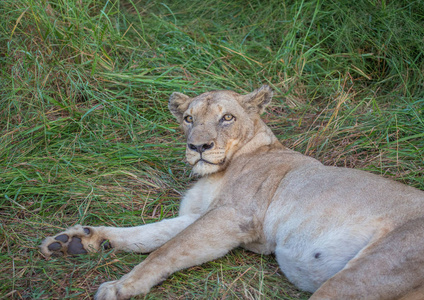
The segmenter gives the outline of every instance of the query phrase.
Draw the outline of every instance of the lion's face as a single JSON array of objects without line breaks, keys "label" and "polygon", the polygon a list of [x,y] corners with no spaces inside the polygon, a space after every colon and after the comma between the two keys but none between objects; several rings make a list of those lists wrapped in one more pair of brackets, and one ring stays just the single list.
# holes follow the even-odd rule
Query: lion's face
[{"label": "lion's face", "polygon": [[255,123],[264,107],[271,100],[272,92],[268,86],[265,86],[260,89],[247,95],[240,95],[231,91],[215,91],[202,94],[194,98],[190,98],[180,93],[173,93],[170,98],[169,107],[171,111],[180,122],[186,135],[187,140],[186,149],[186,158],[188,163],[193,166],[194,173],[202,176],[224,170],[230,162],[235,153],[253,137],[255,133]]},{"label": "lion's face", "polygon": [[193,171],[200,175],[210,174],[224,169],[231,159],[233,155],[239,147],[252,137],[254,126],[252,121],[233,95],[223,92],[217,92],[200,95],[193,101],[183,115],[182,125],[187,137],[186,152],[186,159],[193,167]]}]

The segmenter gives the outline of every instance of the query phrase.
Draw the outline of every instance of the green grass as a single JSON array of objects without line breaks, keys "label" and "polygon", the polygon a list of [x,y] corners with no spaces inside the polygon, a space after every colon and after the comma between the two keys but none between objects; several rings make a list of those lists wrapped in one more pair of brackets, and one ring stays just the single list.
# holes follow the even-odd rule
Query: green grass
[{"label": "green grass", "polygon": [[[324,164],[361,168],[424,189],[424,8],[421,1],[324,1],[198,1],[2,0],[0,6],[0,192],[0,298],[39,299],[90,298],[100,283],[120,277],[146,256],[141,255],[101,253],[75,258],[61,258],[44,261],[37,248],[44,237],[75,224],[126,226],[152,222],[177,215],[180,195],[191,181],[189,167],[183,163],[184,141],[167,108],[167,100],[171,92],[178,91],[193,95],[213,89],[232,89],[243,94],[267,83],[275,89],[274,101],[263,118],[286,145],[321,160]],[[162,285],[153,289],[146,299],[307,299],[309,294],[300,292],[285,280],[272,256],[265,258],[237,248],[224,258],[174,274]]]}]

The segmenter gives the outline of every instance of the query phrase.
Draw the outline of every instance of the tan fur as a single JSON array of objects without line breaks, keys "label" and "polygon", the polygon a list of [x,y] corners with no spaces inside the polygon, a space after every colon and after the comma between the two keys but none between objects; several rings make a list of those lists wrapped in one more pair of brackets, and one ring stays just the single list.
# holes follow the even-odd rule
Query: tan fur
[{"label": "tan fur", "polygon": [[46,258],[54,253],[72,253],[79,247],[87,251],[96,251],[106,239],[115,250],[152,252],[144,261],[120,279],[102,284],[96,294],[95,299],[123,299],[139,294],[146,294],[154,286],[176,271],[212,260],[224,255],[230,250],[239,246],[258,253],[267,254],[274,253],[283,273],[300,288],[314,293],[311,299],[422,299],[424,287],[424,192],[372,174],[357,170],[324,166],[316,160],[284,147],[259,117],[272,98],[272,91],[267,85],[249,94],[241,95],[231,91],[213,91],[191,98],[180,93],[171,94],[169,109],[181,124],[187,138],[186,159],[195,173],[202,177],[186,194],[182,201],[178,217],[147,225],[128,228],[76,226],[54,237],[47,238],[40,247]]}]

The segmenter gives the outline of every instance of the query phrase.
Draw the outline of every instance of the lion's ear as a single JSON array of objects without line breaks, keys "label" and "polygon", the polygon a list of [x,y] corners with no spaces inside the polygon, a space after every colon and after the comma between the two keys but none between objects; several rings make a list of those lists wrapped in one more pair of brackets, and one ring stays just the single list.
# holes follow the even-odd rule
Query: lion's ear
[{"label": "lion's ear", "polygon": [[273,90],[267,85],[263,85],[263,86],[250,93],[246,95],[241,96],[241,103],[248,112],[251,113],[251,112],[261,114],[263,113],[266,107],[270,102],[272,98],[273,94]]},{"label": "lion's ear", "polygon": [[173,92],[170,97],[169,100],[168,107],[171,113],[174,115],[178,122],[182,122],[183,115],[186,110],[187,110],[190,103],[191,98],[188,96],[184,94],[177,92]]}]

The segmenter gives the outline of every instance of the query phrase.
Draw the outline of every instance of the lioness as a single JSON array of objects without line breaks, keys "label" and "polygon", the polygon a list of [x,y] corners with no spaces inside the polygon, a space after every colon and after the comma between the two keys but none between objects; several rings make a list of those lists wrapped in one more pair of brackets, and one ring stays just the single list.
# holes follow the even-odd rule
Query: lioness
[{"label": "lioness", "polygon": [[192,98],[176,92],[171,95],[168,108],[181,124],[187,138],[186,158],[195,173],[202,177],[183,197],[178,217],[151,224],[128,228],[75,226],[53,237],[46,238],[41,246],[42,253],[47,257],[56,252],[76,254],[97,250],[105,245],[118,250],[152,253],[140,264],[119,280],[103,283],[96,294],[95,299],[124,299],[134,295],[145,294],[154,286],[176,271],[206,262],[222,256],[235,247],[241,246],[256,253],[267,254],[274,253],[283,273],[299,288],[314,293],[310,299],[424,299],[424,192],[420,190],[359,170],[325,166],[318,161],[283,146],[261,119],[260,115],[271,100],[273,92],[267,85],[244,96],[232,91],[211,91]]}]

